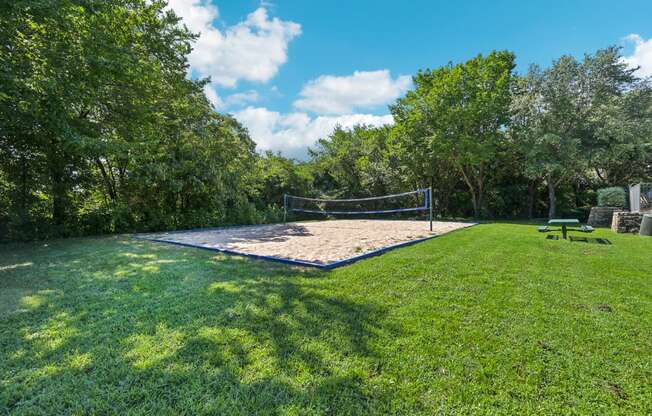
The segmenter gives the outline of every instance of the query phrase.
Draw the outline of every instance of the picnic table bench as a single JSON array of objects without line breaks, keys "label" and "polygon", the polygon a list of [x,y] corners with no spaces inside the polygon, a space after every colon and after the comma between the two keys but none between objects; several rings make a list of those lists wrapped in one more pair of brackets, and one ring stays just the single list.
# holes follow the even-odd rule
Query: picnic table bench
[{"label": "picnic table bench", "polygon": [[[580,224],[579,219],[550,219],[547,226],[541,226],[538,228],[539,232],[546,232],[551,231],[549,226],[561,226],[562,235],[563,239],[567,239],[567,234],[569,230],[568,226],[579,226]],[[576,231],[584,232],[588,233],[593,232],[593,227],[586,225],[581,225]],[[571,228],[572,231],[576,228]]]}]

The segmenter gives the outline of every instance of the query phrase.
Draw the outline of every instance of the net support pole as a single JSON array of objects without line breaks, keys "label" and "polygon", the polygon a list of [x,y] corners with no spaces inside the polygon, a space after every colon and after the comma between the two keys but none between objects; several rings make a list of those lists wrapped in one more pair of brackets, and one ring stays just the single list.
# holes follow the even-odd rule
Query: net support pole
[{"label": "net support pole", "polygon": [[433,217],[432,198],[432,187],[429,187],[428,190],[427,194],[428,202],[429,214],[430,230],[432,233],[433,227]]},{"label": "net support pole", "polygon": [[286,223],[287,219],[287,194],[284,194],[283,197],[284,214],[283,218],[283,222]]}]

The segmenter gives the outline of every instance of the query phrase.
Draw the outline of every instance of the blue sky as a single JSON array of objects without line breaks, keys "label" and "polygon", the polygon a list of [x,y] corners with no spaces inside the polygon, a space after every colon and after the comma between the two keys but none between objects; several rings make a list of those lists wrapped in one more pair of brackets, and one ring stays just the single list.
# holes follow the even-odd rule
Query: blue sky
[{"label": "blue sky", "polygon": [[380,124],[392,122],[386,106],[412,86],[409,77],[421,68],[434,68],[451,62],[461,62],[477,54],[505,48],[516,54],[519,73],[525,71],[531,62],[546,66],[564,53],[579,56],[613,44],[622,46],[628,63],[641,66],[640,75],[652,75],[652,1],[457,1],[345,1],[315,2],[294,0],[252,1],[171,0],[170,5],[190,29],[201,34],[190,59],[193,77],[212,77],[207,93],[218,111],[231,113],[248,127],[260,150],[280,151],[287,156],[304,158],[308,147],[338,124],[347,127],[357,123]]}]

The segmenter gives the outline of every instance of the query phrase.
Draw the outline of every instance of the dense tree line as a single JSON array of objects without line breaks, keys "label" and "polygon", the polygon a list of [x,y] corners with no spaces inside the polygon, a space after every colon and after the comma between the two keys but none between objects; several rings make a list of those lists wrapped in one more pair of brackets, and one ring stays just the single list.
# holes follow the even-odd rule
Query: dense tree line
[{"label": "dense tree line", "polygon": [[414,88],[389,107],[396,124],[379,128],[364,126],[335,130],[311,149],[308,162],[297,162],[272,153],[258,154],[248,132],[232,117],[215,112],[202,91],[207,80],[190,80],[187,58],[195,38],[161,2],[141,0],[30,1],[20,0],[0,4],[0,240],[279,221],[283,193],[328,196],[369,196],[432,186],[436,214],[446,217],[530,217],[546,215],[582,215],[595,201],[596,188],[650,179],[652,162],[652,91],[650,80],[640,79],[622,63],[618,48],[608,48],[578,59],[565,55],[544,69],[534,66],[524,75],[516,74],[513,53],[500,51],[439,68],[419,71],[413,78]]},{"label": "dense tree line", "polygon": [[164,9],[165,2],[140,0],[118,1],[19,1],[0,5],[0,190],[0,236],[19,239],[63,235],[172,228],[265,220],[266,210],[260,209],[252,202],[258,194],[258,156],[246,130],[234,118],[214,112],[203,92],[205,80],[189,81],[187,57],[195,36],[186,30],[173,13]]},{"label": "dense tree line", "polygon": [[635,78],[634,71],[622,63],[618,48],[612,47],[585,56],[581,61],[569,56],[561,57],[545,70],[533,65],[523,77],[514,72],[514,56],[507,52],[496,52],[474,58],[464,63],[419,72],[414,78],[414,88],[390,107],[396,124],[391,128],[357,128],[350,131],[337,130],[329,138],[321,140],[312,157],[316,178],[327,177],[326,187],[322,182],[315,182],[319,192],[345,191],[349,194],[370,195],[429,186],[433,188],[434,205],[438,214],[445,216],[501,217],[505,218],[566,215],[585,217],[590,206],[595,203],[595,190],[608,186],[622,186],[638,181],[650,179],[652,172],[652,92],[650,80]]}]

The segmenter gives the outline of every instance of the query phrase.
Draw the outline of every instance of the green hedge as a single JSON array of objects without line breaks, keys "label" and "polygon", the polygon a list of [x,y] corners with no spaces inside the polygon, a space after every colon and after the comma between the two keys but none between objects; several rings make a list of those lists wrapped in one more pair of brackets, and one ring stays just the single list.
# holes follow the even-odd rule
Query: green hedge
[{"label": "green hedge", "polygon": [[620,187],[601,188],[597,192],[598,206],[603,207],[611,207],[626,208],[628,204],[627,203],[627,193],[624,188]]}]

